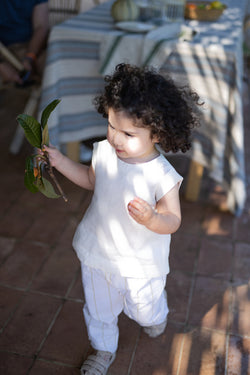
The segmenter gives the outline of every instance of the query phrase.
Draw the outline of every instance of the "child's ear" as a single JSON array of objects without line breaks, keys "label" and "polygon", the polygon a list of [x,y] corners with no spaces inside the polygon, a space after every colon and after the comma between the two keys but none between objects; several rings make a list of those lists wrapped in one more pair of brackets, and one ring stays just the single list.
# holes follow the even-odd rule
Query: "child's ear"
[{"label": "child's ear", "polygon": [[156,144],[154,143],[159,143],[159,137],[155,135],[153,135],[152,140],[153,143]]}]

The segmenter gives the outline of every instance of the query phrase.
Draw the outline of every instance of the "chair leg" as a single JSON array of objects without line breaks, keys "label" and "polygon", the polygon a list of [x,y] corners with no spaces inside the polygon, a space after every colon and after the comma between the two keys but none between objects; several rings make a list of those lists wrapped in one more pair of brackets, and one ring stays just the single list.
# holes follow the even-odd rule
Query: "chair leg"
[{"label": "chair leg", "polygon": [[185,194],[185,198],[190,201],[194,202],[198,200],[199,196],[204,167],[199,163],[193,160],[191,160],[190,165],[188,176],[186,189]]},{"label": "chair leg", "polygon": [[16,129],[16,131],[9,148],[10,153],[14,155],[18,154],[19,150],[20,151],[24,138],[24,132],[22,128],[18,125]]},{"label": "chair leg", "polygon": [[68,142],[66,147],[66,151],[67,155],[70,159],[74,161],[79,162],[80,158],[80,142],[78,141],[74,142]]},{"label": "chair leg", "polygon": [[[34,115],[37,108],[37,105],[40,98],[41,88],[42,87],[36,87],[32,89],[30,96],[23,111],[26,114],[32,116]],[[10,153],[11,153],[15,155],[20,151],[24,138],[24,132],[18,123],[18,125],[16,131],[10,145],[9,149]]]}]

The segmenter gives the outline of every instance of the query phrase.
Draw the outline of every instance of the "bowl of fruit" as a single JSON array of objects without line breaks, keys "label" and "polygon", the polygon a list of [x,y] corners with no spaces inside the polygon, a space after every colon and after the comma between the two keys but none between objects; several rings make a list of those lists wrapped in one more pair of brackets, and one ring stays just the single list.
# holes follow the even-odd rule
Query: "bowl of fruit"
[{"label": "bowl of fruit", "polygon": [[216,21],[222,14],[225,9],[226,9],[226,5],[217,0],[211,2],[203,1],[191,2],[187,2],[185,6],[185,18],[187,19],[203,21]]}]

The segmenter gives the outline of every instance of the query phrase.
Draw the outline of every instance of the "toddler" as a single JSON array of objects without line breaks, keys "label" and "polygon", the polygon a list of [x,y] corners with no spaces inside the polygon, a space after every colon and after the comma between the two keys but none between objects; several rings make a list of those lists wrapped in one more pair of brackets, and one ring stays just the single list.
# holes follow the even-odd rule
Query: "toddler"
[{"label": "toddler", "polygon": [[95,352],[86,359],[81,368],[81,375],[104,375],[115,358],[118,345],[118,316],[122,312],[142,326],[149,336],[155,337],[163,333],[166,327],[168,310],[165,286],[169,267],[168,260],[171,234],[179,228],[181,221],[179,190],[182,178],[159,151],[169,152],[186,151],[190,148],[191,129],[199,124],[194,110],[198,104],[198,96],[187,88],[179,89],[169,77],[165,77],[150,68],[140,68],[126,64],[119,64],[111,77],[106,75],[104,92],[95,98],[95,105],[99,113],[107,119],[107,139],[94,144],[91,166],[73,162],[54,147],[43,147],[49,155],[51,165],[72,181],[82,187],[94,191],[91,203],[77,229],[72,242],[81,263],[85,303],[83,310],[89,338]]}]

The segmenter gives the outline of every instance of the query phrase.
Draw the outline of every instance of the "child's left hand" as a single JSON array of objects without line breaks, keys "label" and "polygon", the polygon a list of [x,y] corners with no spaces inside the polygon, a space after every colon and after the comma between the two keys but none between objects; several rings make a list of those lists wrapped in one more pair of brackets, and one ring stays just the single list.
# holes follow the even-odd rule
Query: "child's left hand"
[{"label": "child's left hand", "polygon": [[148,203],[142,199],[138,197],[137,197],[133,199],[133,200],[129,202],[128,206],[128,210],[130,215],[134,220],[140,224],[144,225],[148,225],[156,213],[156,210]]}]

